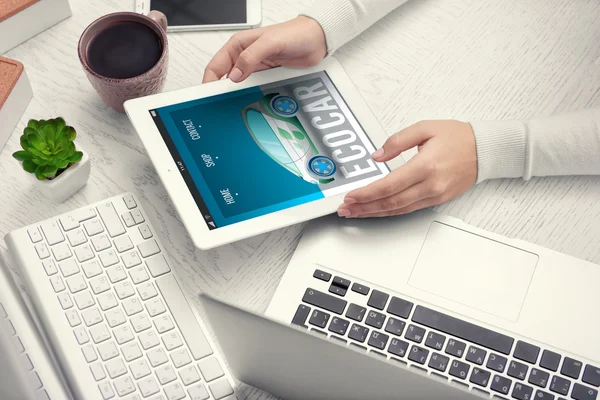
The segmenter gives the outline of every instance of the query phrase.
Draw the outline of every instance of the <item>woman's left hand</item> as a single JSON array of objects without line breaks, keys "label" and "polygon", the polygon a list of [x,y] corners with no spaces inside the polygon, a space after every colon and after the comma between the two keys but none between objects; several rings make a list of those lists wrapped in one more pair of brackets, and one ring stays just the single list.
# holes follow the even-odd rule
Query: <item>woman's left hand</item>
[{"label": "woman's left hand", "polygon": [[381,149],[372,154],[376,162],[386,162],[398,156],[403,152],[417,145],[420,152],[405,164],[382,179],[347,194],[342,205],[338,209],[338,216],[350,218],[380,217],[404,214],[420,209],[438,205],[462,194],[477,181],[477,156],[475,139],[472,128],[468,123],[451,120],[444,121],[422,121],[399,132],[389,138]]}]

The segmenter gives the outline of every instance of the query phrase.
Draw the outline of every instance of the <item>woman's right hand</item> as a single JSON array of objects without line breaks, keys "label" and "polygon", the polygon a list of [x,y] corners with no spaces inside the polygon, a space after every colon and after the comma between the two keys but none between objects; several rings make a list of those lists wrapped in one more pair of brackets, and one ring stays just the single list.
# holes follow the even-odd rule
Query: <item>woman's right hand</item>
[{"label": "woman's right hand", "polygon": [[318,64],[325,56],[327,51],[325,35],[319,23],[308,17],[301,16],[283,23],[237,33],[221,48],[209,63],[205,70],[203,83],[219,80],[224,76],[228,76],[233,82],[241,82],[254,72],[281,66],[296,68],[308,67]]}]

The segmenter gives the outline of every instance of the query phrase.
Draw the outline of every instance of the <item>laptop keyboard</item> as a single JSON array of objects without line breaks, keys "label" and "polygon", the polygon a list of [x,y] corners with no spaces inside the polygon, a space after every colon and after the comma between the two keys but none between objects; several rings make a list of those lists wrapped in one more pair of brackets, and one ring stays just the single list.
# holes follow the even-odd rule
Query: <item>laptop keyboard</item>
[{"label": "laptop keyboard", "polygon": [[35,391],[36,399],[39,400],[51,400],[43,385],[43,383],[35,369],[33,362],[27,352],[25,347],[14,326],[2,302],[0,302],[0,324],[2,324],[2,329],[5,329],[12,341],[18,355],[21,366],[27,374],[28,382]]},{"label": "laptop keyboard", "polygon": [[[544,400],[597,400],[600,383],[600,368],[489,329],[448,315],[357,282],[317,269],[313,273],[314,285],[307,289],[291,323],[308,328],[316,333],[380,357],[387,358],[460,385],[468,386],[475,391],[495,398],[525,400],[535,399]],[[356,301],[345,300],[349,291],[358,294],[351,297]]]}]

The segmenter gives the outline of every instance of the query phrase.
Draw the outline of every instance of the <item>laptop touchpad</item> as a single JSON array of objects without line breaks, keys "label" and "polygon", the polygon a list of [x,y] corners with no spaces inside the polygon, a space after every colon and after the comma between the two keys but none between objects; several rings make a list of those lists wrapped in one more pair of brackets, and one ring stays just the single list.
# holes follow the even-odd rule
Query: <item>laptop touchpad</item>
[{"label": "laptop touchpad", "polygon": [[409,280],[409,285],[425,291],[496,316],[511,320],[517,320],[538,261],[538,255],[438,222],[433,222],[430,228]]}]

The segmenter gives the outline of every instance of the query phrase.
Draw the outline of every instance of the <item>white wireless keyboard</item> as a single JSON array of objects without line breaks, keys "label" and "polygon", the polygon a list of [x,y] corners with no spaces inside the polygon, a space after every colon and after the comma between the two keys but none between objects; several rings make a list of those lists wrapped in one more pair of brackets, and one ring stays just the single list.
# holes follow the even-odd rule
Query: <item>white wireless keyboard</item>
[{"label": "white wireless keyboard", "polygon": [[213,352],[213,346],[194,312],[190,307],[170,266],[165,252],[138,201],[132,194],[125,194],[9,233],[6,237],[8,247],[19,267],[31,298],[76,399],[153,399],[178,400],[235,399],[231,380],[220,357]]}]

